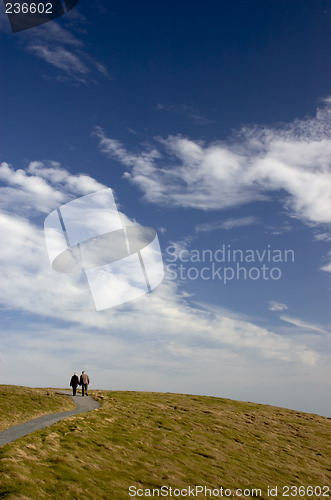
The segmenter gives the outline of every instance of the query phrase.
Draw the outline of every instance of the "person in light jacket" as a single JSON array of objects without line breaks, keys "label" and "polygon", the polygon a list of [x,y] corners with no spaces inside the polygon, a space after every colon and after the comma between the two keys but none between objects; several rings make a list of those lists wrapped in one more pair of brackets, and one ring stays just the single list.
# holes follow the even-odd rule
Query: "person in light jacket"
[{"label": "person in light jacket", "polygon": [[76,394],[77,387],[79,384],[79,379],[77,373],[73,373],[75,374],[71,377],[70,385],[72,388],[73,392],[73,396],[77,395]]},{"label": "person in light jacket", "polygon": [[88,396],[87,389],[88,391],[88,386],[90,382],[90,380],[88,376],[85,372],[86,371],[82,371],[82,373],[80,377],[80,384],[82,387],[82,396],[84,396],[84,391],[86,394],[86,396]]}]

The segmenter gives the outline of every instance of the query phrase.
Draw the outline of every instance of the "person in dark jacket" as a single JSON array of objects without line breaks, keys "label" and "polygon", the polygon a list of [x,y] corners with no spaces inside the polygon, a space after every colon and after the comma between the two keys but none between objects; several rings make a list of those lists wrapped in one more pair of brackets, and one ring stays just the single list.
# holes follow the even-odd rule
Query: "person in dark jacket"
[{"label": "person in dark jacket", "polygon": [[87,397],[88,395],[87,391],[90,380],[88,376],[85,372],[86,371],[82,371],[82,373],[80,377],[80,382],[79,382],[82,387],[82,396],[84,396],[84,390],[86,394]]},{"label": "person in dark jacket", "polygon": [[71,377],[70,385],[72,388],[73,392],[73,396],[77,395],[76,394],[77,387],[79,384],[79,379],[77,373],[73,373],[75,374]]}]

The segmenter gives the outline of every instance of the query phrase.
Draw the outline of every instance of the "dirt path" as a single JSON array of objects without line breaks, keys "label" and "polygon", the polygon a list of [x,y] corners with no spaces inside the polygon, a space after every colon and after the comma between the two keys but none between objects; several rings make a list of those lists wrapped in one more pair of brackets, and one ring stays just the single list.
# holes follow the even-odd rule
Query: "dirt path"
[{"label": "dirt path", "polygon": [[72,399],[76,405],[75,409],[69,411],[45,415],[12,427],[11,427],[0,432],[0,446],[2,446],[28,434],[52,425],[57,422],[67,417],[81,413],[91,411],[97,409],[100,405],[90,396],[86,396],[76,395],[74,398],[71,394],[71,391],[56,391],[57,393],[66,395]]}]

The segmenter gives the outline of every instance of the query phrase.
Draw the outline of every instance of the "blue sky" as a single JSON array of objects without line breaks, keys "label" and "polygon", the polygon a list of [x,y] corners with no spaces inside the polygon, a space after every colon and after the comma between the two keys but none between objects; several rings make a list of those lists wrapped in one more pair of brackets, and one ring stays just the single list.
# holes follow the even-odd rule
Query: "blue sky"
[{"label": "blue sky", "polygon": [[[123,2],[118,5],[99,0],[91,4],[82,0],[68,15],[39,27],[13,34],[2,9],[0,18],[1,52],[0,198],[2,246],[0,256],[1,354],[0,371],[2,383],[64,387],[74,371],[86,369],[96,388],[147,390],[198,393],[273,404],[330,416],[331,184],[331,71],[329,61],[331,10],[327,1],[215,1],[187,3]],[[166,279],[153,293],[139,300],[99,313],[93,310],[84,277],[54,273],[48,261],[43,232],[44,218],[64,202],[111,186],[121,211],[141,224],[157,229],[166,268]],[[223,248],[254,253],[283,256],[290,249],[295,257],[287,262],[241,262],[248,274],[253,267],[277,268],[274,279],[232,279],[224,283],[224,266],[236,270],[237,262],[218,262],[214,256]],[[212,262],[193,261],[204,250],[211,252]],[[182,264],[186,279],[177,275]],[[213,265],[222,270],[212,276]]]}]

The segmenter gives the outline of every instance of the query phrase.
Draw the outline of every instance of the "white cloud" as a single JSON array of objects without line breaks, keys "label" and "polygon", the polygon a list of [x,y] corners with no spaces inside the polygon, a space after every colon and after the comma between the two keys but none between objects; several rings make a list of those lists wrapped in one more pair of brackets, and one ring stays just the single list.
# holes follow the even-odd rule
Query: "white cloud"
[{"label": "white cloud", "polygon": [[[67,28],[54,21],[41,26],[36,30],[28,30],[22,33],[22,40],[24,40],[24,47],[26,51],[43,60],[62,72],[55,77],[56,80],[66,82],[71,81],[87,84],[93,81],[95,70],[109,79],[111,79],[108,70],[105,65],[93,58],[86,50],[84,41],[81,39],[85,32],[80,26],[86,22],[83,16],[74,16],[72,12],[64,17]],[[81,35],[79,39],[74,33],[75,31]]]},{"label": "white cloud", "polygon": [[275,128],[245,128],[236,136],[226,141],[208,144],[191,140],[180,136],[170,136],[166,139],[157,139],[158,146],[139,153],[130,153],[119,141],[107,137],[103,130],[98,126],[93,133],[99,138],[99,149],[109,157],[117,160],[129,169],[124,176],[141,190],[147,201],[164,206],[188,207],[205,210],[223,209],[239,206],[252,201],[266,200],[272,191],[285,193],[282,200],[290,212],[310,224],[331,223],[331,170],[330,166],[331,144],[331,100],[325,100],[324,107],[317,111],[316,117],[304,120],[297,120],[287,126]]},{"label": "white cloud", "polygon": [[168,248],[171,248],[171,255],[173,259],[176,258],[180,259],[180,256],[184,254],[186,256],[188,256],[190,252],[189,248],[191,244],[194,240],[195,238],[191,236],[186,236],[179,240],[175,241],[169,241],[169,244]]},{"label": "white cloud", "polygon": [[0,207],[4,210],[27,215],[37,212],[48,213],[59,205],[68,201],[75,195],[83,195],[103,189],[107,187],[84,174],[74,176],[64,169],[56,162],[39,162],[35,161],[30,163],[26,170],[21,169],[15,170],[9,165],[4,162],[0,164],[0,180],[7,185],[0,186]]},{"label": "white cloud", "polygon": [[282,311],[288,309],[288,306],[285,304],[275,301],[270,301],[269,304],[269,309],[272,311]]},{"label": "white cloud", "polygon": [[53,21],[43,25],[39,26],[37,30],[32,30],[24,34],[28,36],[29,40],[36,40],[38,41],[43,40],[43,43],[50,43],[55,44],[55,43],[67,45],[72,47],[81,48],[84,46],[84,42],[76,37],[73,33],[55,21]]},{"label": "white cloud", "polygon": [[28,50],[35,55],[43,59],[50,64],[58,68],[63,70],[69,74],[73,75],[77,74],[81,74],[86,75],[90,71],[86,64],[75,54],[71,52],[63,47],[59,46],[54,48],[46,47],[42,45],[30,45],[27,50]]},{"label": "white cloud", "polygon": [[306,330],[312,330],[312,331],[324,334],[331,334],[328,331],[320,327],[320,326],[309,323],[300,319],[282,315],[281,318],[284,321],[292,324],[300,328],[302,328]]},{"label": "white cloud", "polygon": [[330,263],[326,265],[321,267],[321,270],[326,272],[330,272],[331,274],[331,261]]},{"label": "white cloud", "polygon": [[325,232],[321,233],[319,233],[315,234],[314,239],[316,241],[327,241],[325,242],[331,241],[331,233]]},{"label": "white cloud", "polygon": [[196,225],[195,230],[197,232],[209,232],[217,230],[230,230],[236,228],[257,224],[259,223],[259,218],[252,216],[246,216],[248,217],[232,218],[228,219],[221,221],[223,220],[214,221],[206,223],[203,223]]},{"label": "white cloud", "polygon": [[158,288],[154,293],[137,302],[100,314],[94,311],[88,288],[83,276],[73,276],[54,272],[50,267],[46,253],[43,231],[30,222],[17,216],[1,214],[0,221],[0,232],[6,235],[7,244],[1,255],[0,270],[2,281],[0,299],[2,306],[9,310],[19,310],[37,315],[79,324],[83,327],[106,332],[111,331],[120,337],[134,332],[135,337],[149,341],[161,338],[167,343],[163,347],[174,352],[174,346],[178,346],[180,353],[184,348],[191,353],[189,345],[194,344],[197,350],[210,346],[216,349],[234,351],[253,350],[259,357],[289,361],[311,362],[319,356],[314,350],[298,345],[294,349],[290,341],[272,332],[248,322],[226,317],[215,309],[212,313],[189,305],[184,297],[177,296],[176,287],[173,283],[166,283]]},{"label": "white cloud", "polygon": [[[29,213],[35,215],[35,211],[46,212],[53,209],[74,195],[82,195],[105,187],[87,175],[74,176],[55,162],[44,163],[32,162],[26,170],[15,170],[6,164],[1,165],[1,180],[8,185],[1,189],[11,188],[11,194],[4,197],[5,210],[0,217],[0,231],[7,241],[0,258],[0,271],[2,278],[2,286],[0,290],[0,301],[3,308],[68,322],[105,333],[110,331],[119,336],[134,335],[149,342],[153,339],[158,342],[162,339],[165,343],[163,347],[174,353],[177,348],[178,353],[191,352],[190,344],[198,351],[210,347],[221,351],[238,352],[251,351],[262,358],[311,363],[319,356],[314,349],[300,344],[292,345],[292,341],[247,321],[229,317],[217,309],[213,311],[190,305],[185,296],[177,292],[177,286],[172,282],[166,282],[149,295],[140,300],[100,314],[94,310],[89,290],[84,276],[57,273],[51,269],[46,250],[43,229],[28,218]],[[23,213],[17,201],[25,197],[27,208]],[[183,240],[182,249],[190,242]]]},{"label": "white cloud", "polygon": [[97,70],[106,77],[111,80],[113,78],[110,75],[108,70],[105,65],[102,64],[96,61],[94,63]]},{"label": "white cloud", "polygon": [[330,250],[325,258],[326,261],[329,260],[329,262],[321,267],[320,270],[331,273],[331,252]]},{"label": "white cloud", "polygon": [[202,114],[199,109],[184,104],[180,105],[165,105],[160,103],[156,105],[156,110],[161,111],[165,111],[178,114],[185,116],[191,120],[191,121],[197,125],[206,125],[214,122]]},{"label": "white cloud", "polygon": [[[281,224],[276,226],[270,225],[266,226],[265,228],[265,232],[266,234],[279,235],[285,234],[292,231],[293,227],[289,222],[290,221],[286,220]],[[296,218],[293,215],[292,218]]]}]

